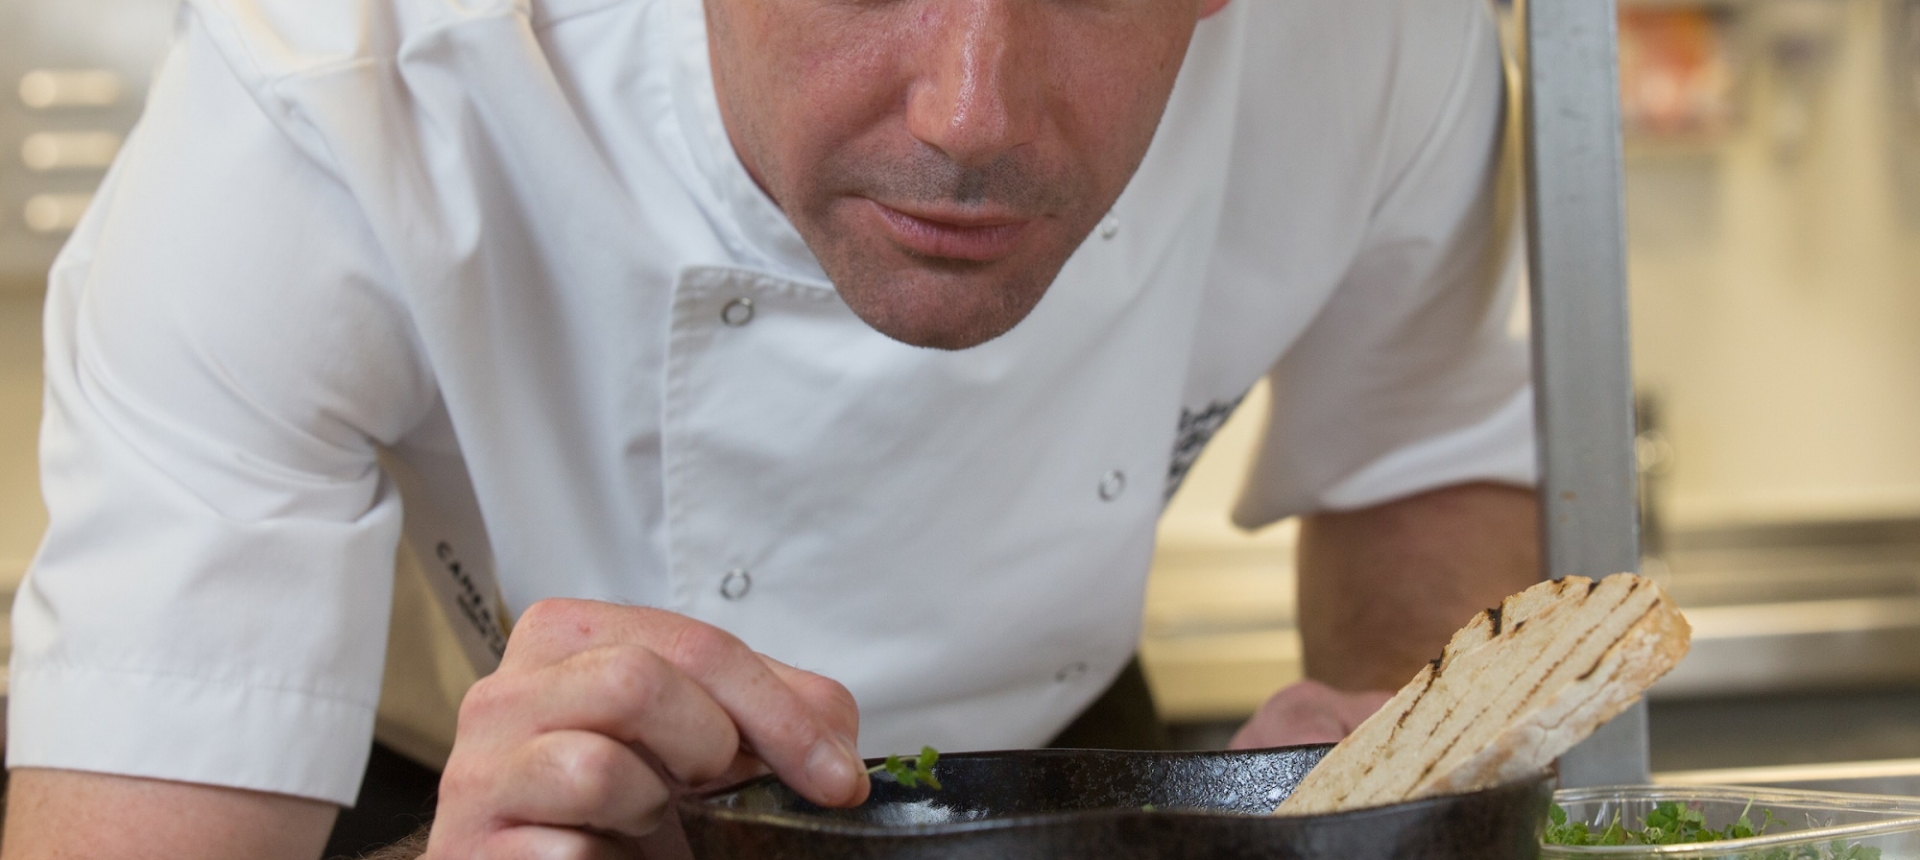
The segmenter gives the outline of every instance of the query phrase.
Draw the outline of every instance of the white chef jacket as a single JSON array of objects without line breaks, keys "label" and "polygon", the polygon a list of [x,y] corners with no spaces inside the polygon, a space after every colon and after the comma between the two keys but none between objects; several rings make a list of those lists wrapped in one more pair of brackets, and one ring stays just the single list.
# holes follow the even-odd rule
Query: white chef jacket
[{"label": "white chef jacket", "polygon": [[[353,801],[375,719],[395,548],[404,537],[449,582],[496,577],[509,615],[552,595],[664,607],[729,629],[760,651],[845,682],[861,704],[863,752],[1014,747],[1043,743],[1100,692],[1134,651],[1156,516],[1209,433],[1263,374],[1275,391],[1264,447],[1238,515],[1245,522],[1362,505],[1461,481],[1533,479],[1525,350],[1508,331],[1511,243],[1495,189],[1504,102],[1495,24],[1481,0],[1240,0],[1201,24],[1151,152],[1107,219],[1081,246],[1029,318],[1000,339],[959,353],[908,347],[870,330],[842,304],[801,238],[738,163],[719,121],[697,0],[187,0],[146,114],[50,277],[43,464],[51,528],[15,605],[8,764],[112,772]],[[462,607],[484,622],[492,606],[478,588]]]}]

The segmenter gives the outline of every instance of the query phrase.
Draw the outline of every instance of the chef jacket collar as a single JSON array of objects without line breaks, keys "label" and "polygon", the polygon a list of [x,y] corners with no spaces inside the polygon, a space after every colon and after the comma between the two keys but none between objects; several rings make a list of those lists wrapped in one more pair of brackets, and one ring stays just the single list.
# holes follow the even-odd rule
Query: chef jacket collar
[{"label": "chef jacket collar", "polygon": [[679,122],[698,174],[706,181],[721,210],[717,213],[732,229],[722,229],[723,239],[740,263],[789,279],[828,283],[828,277],[788,217],[752,178],[734,148],[721,116],[709,54],[703,3],[698,0],[677,0],[668,4],[681,25],[683,49],[674,73],[675,101]]}]

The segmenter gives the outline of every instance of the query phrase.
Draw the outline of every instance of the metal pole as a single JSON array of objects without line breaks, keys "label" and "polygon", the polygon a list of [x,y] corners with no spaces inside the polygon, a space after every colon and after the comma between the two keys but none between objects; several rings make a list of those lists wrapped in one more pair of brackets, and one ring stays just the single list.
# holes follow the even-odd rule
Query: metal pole
[{"label": "metal pole", "polygon": [[[1639,568],[1639,547],[1632,389],[1629,352],[1622,158],[1614,0],[1527,0],[1522,8],[1533,364],[1541,470],[1540,493],[1545,575],[1556,578],[1576,574],[1596,577]],[[1649,768],[1645,704],[1621,716],[1561,760],[1561,783],[1571,786],[1648,782]]]}]

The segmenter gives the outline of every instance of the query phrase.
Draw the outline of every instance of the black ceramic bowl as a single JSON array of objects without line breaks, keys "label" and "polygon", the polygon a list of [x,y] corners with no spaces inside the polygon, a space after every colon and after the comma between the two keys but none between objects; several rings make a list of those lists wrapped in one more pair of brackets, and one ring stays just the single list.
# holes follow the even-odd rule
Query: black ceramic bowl
[{"label": "black ceramic bowl", "polygon": [[1220,860],[1517,860],[1534,857],[1551,792],[1549,776],[1479,792],[1330,815],[1279,818],[1267,815],[1331,747],[1313,746],[1239,752],[1157,753],[1041,749],[942,756],[935,771],[944,789],[906,788],[879,776],[868,801],[855,809],[837,810],[815,807],[771,777],[680,801],[678,811],[695,857],[701,860],[975,860],[1123,860],[1127,858],[1204,858]]}]

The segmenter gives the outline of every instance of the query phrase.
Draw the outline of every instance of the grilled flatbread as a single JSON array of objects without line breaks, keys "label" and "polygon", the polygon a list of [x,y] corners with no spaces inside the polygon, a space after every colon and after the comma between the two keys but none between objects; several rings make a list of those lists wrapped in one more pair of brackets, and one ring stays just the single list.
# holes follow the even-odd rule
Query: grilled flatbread
[{"label": "grilled flatbread", "polygon": [[1300,815],[1338,811],[1473,791],[1532,776],[1630,705],[1688,651],[1690,629],[1679,611],[1652,580],[1623,572],[1597,582],[1579,576],[1541,583],[1484,612],[1453,636],[1440,658],[1425,667],[1381,709],[1332,750],[1281,805],[1275,814]]}]

